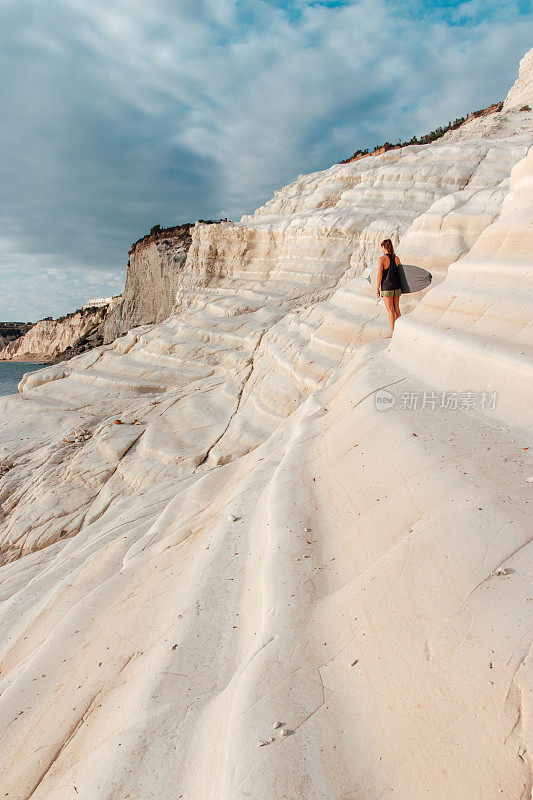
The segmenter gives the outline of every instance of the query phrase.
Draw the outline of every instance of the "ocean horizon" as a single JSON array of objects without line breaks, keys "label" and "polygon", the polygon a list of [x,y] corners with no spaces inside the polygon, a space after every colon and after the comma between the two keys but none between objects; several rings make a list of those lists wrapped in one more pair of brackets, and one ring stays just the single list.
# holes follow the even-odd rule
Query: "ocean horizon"
[{"label": "ocean horizon", "polygon": [[25,373],[34,371],[43,367],[47,366],[46,362],[3,361],[0,361],[0,396],[10,395],[18,393],[18,385],[20,381]]}]

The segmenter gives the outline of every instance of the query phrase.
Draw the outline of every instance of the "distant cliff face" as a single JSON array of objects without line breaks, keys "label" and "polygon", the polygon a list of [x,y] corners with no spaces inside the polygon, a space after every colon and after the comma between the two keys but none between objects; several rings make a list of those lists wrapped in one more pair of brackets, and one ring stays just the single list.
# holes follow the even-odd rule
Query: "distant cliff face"
[{"label": "distant cliff face", "polygon": [[162,229],[157,226],[146,236],[137,241],[130,250],[125,287],[120,304],[107,315],[104,327],[104,339],[106,343],[127,332],[130,328],[144,324],[159,322],[168,317],[172,309],[182,269],[185,263],[191,240],[190,230],[192,223]]},{"label": "distant cliff face", "polygon": [[6,347],[11,342],[22,336],[32,327],[32,323],[14,322],[0,322],[0,350]]},{"label": "distant cliff face", "polygon": [[[8,342],[0,351],[0,360],[56,360],[66,352],[68,357],[98,344],[102,344],[102,332],[98,333],[107,312],[107,307],[101,308],[88,308],[58,319],[42,319],[28,329],[26,333]],[[92,341],[87,341],[91,335],[96,335],[96,339]]]}]

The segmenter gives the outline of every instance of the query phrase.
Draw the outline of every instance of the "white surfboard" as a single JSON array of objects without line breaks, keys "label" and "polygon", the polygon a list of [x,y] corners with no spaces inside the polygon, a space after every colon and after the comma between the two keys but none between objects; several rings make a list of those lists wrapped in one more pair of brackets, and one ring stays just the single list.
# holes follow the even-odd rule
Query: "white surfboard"
[{"label": "white surfboard", "polygon": [[[432,278],[431,273],[423,268],[413,265],[401,264],[399,269],[402,293],[414,293],[422,290],[426,288],[431,284]],[[377,267],[373,269],[367,269],[364,273],[368,281],[372,284],[376,284],[377,274]]]}]

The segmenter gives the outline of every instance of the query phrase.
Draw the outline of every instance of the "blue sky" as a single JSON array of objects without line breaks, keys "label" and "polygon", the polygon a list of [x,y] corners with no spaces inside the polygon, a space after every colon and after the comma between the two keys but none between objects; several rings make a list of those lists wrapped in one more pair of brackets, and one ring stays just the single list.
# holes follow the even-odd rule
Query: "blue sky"
[{"label": "blue sky", "polygon": [[92,297],[122,290],[129,246],[155,224],[169,225],[201,218],[238,217],[253,210],[298,174],[328,167],[357,149],[424,133],[454,118],[503,98],[516,77],[519,59],[533,42],[533,10],[530,2],[395,0],[364,0],[340,2],[252,0],[0,0],[0,99],[3,117],[0,133],[0,320],[32,320],[73,310]]}]

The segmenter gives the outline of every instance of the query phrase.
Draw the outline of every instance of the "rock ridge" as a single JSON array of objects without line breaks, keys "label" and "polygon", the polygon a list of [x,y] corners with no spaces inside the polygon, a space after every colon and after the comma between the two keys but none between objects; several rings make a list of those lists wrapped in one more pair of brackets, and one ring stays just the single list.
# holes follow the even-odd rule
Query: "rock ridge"
[{"label": "rock ridge", "polygon": [[56,319],[46,318],[20,329],[20,335],[13,338],[0,349],[0,361],[52,361],[64,359],[103,343],[103,323],[108,309],[107,307],[87,307]]}]

